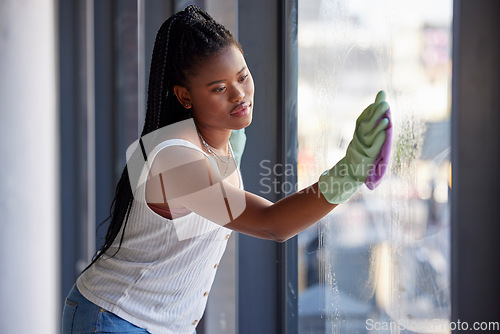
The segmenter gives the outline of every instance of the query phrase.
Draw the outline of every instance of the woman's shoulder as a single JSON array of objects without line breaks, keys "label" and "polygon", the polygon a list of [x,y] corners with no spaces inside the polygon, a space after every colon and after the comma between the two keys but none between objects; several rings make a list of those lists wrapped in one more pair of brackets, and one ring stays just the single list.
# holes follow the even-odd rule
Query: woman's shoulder
[{"label": "woman's shoulder", "polygon": [[196,127],[192,119],[188,119],[161,128],[143,137],[144,148],[147,153],[147,160],[152,164],[151,168],[159,167],[163,168],[168,167],[177,166],[195,161],[206,159],[206,153],[202,150]]},{"label": "woman's shoulder", "polygon": [[145,148],[146,152],[154,153],[154,151],[158,151],[165,147],[178,146],[196,149],[201,149],[197,130],[193,120],[192,119],[188,119],[161,128],[150,133],[142,137],[143,144]]},{"label": "woman's shoulder", "polygon": [[128,161],[134,156],[138,156],[140,160],[152,162],[161,150],[163,155],[167,152],[179,152],[179,150],[164,149],[174,147],[188,149],[197,151],[203,155],[203,152],[194,121],[191,119],[187,119],[161,128],[151,132],[139,138],[129,146],[126,153],[127,161]]},{"label": "woman's shoulder", "polygon": [[147,173],[183,165],[191,162],[204,160],[206,156],[202,149],[196,128],[193,119],[188,119],[161,128],[151,132],[139,138],[129,146],[126,152],[127,166],[130,178],[138,182],[146,166]]}]

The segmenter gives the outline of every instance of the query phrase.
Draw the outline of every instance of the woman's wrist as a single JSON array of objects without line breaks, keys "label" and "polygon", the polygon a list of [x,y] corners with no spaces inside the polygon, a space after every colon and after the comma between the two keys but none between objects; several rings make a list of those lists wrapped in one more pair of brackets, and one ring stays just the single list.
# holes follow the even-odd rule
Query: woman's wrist
[{"label": "woman's wrist", "polygon": [[360,180],[352,176],[348,171],[350,167],[343,159],[332,168],[321,174],[318,181],[318,186],[325,199],[332,204],[339,204],[347,202],[358,190],[363,184],[365,180]]}]

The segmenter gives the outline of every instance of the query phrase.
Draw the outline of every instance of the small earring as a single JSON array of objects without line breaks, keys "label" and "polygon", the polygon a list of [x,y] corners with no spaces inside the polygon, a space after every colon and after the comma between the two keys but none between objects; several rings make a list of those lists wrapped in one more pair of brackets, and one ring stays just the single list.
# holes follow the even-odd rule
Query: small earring
[{"label": "small earring", "polygon": [[190,103],[188,102],[187,102],[183,105],[187,108],[190,107]]}]

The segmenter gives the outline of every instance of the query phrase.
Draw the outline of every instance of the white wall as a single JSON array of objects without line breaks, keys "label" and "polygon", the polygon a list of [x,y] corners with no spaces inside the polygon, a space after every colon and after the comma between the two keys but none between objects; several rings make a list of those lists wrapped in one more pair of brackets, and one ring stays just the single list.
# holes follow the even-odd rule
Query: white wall
[{"label": "white wall", "polygon": [[0,0],[0,333],[30,334],[35,333],[59,333],[60,316],[58,307],[59,265],[58,168],[58,122],[56,56],[56,29],[55,0]]}]

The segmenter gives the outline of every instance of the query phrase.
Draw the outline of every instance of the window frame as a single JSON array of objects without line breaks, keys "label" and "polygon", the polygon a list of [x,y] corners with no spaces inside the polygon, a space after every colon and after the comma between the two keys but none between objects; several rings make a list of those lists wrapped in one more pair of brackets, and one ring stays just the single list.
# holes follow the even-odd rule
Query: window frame
[{"label": "window frame", "polygon": [[[256,99],[253,123],[247,130],[248,141],[242,161],[242,170],[246,189],[274,201],[290,194],[296,186],[297,150],[297,112],[298,54],[297,33],[298,5],[297,0],[268,1],[264,0],[239,0],[238,7],[239,40],[245,53],[247,62],[256,83]],[[239,234],[237,242],[238,252],[238,333],[273,333],[292,334],[297,332],[298,324],[297,290],[298,286],[298,262],[297,237],[292,238],[284,243],[262,240]],[[290,193],[280,192],[266,193],[261,174],[263,170],[259,163],[264,161],[269,162],[269,166],[278,166],[276,175],[271,176],[279,189],[290,190]],[[295,172],[290,175],[283,173],[283,168],[293,168]]]}]

